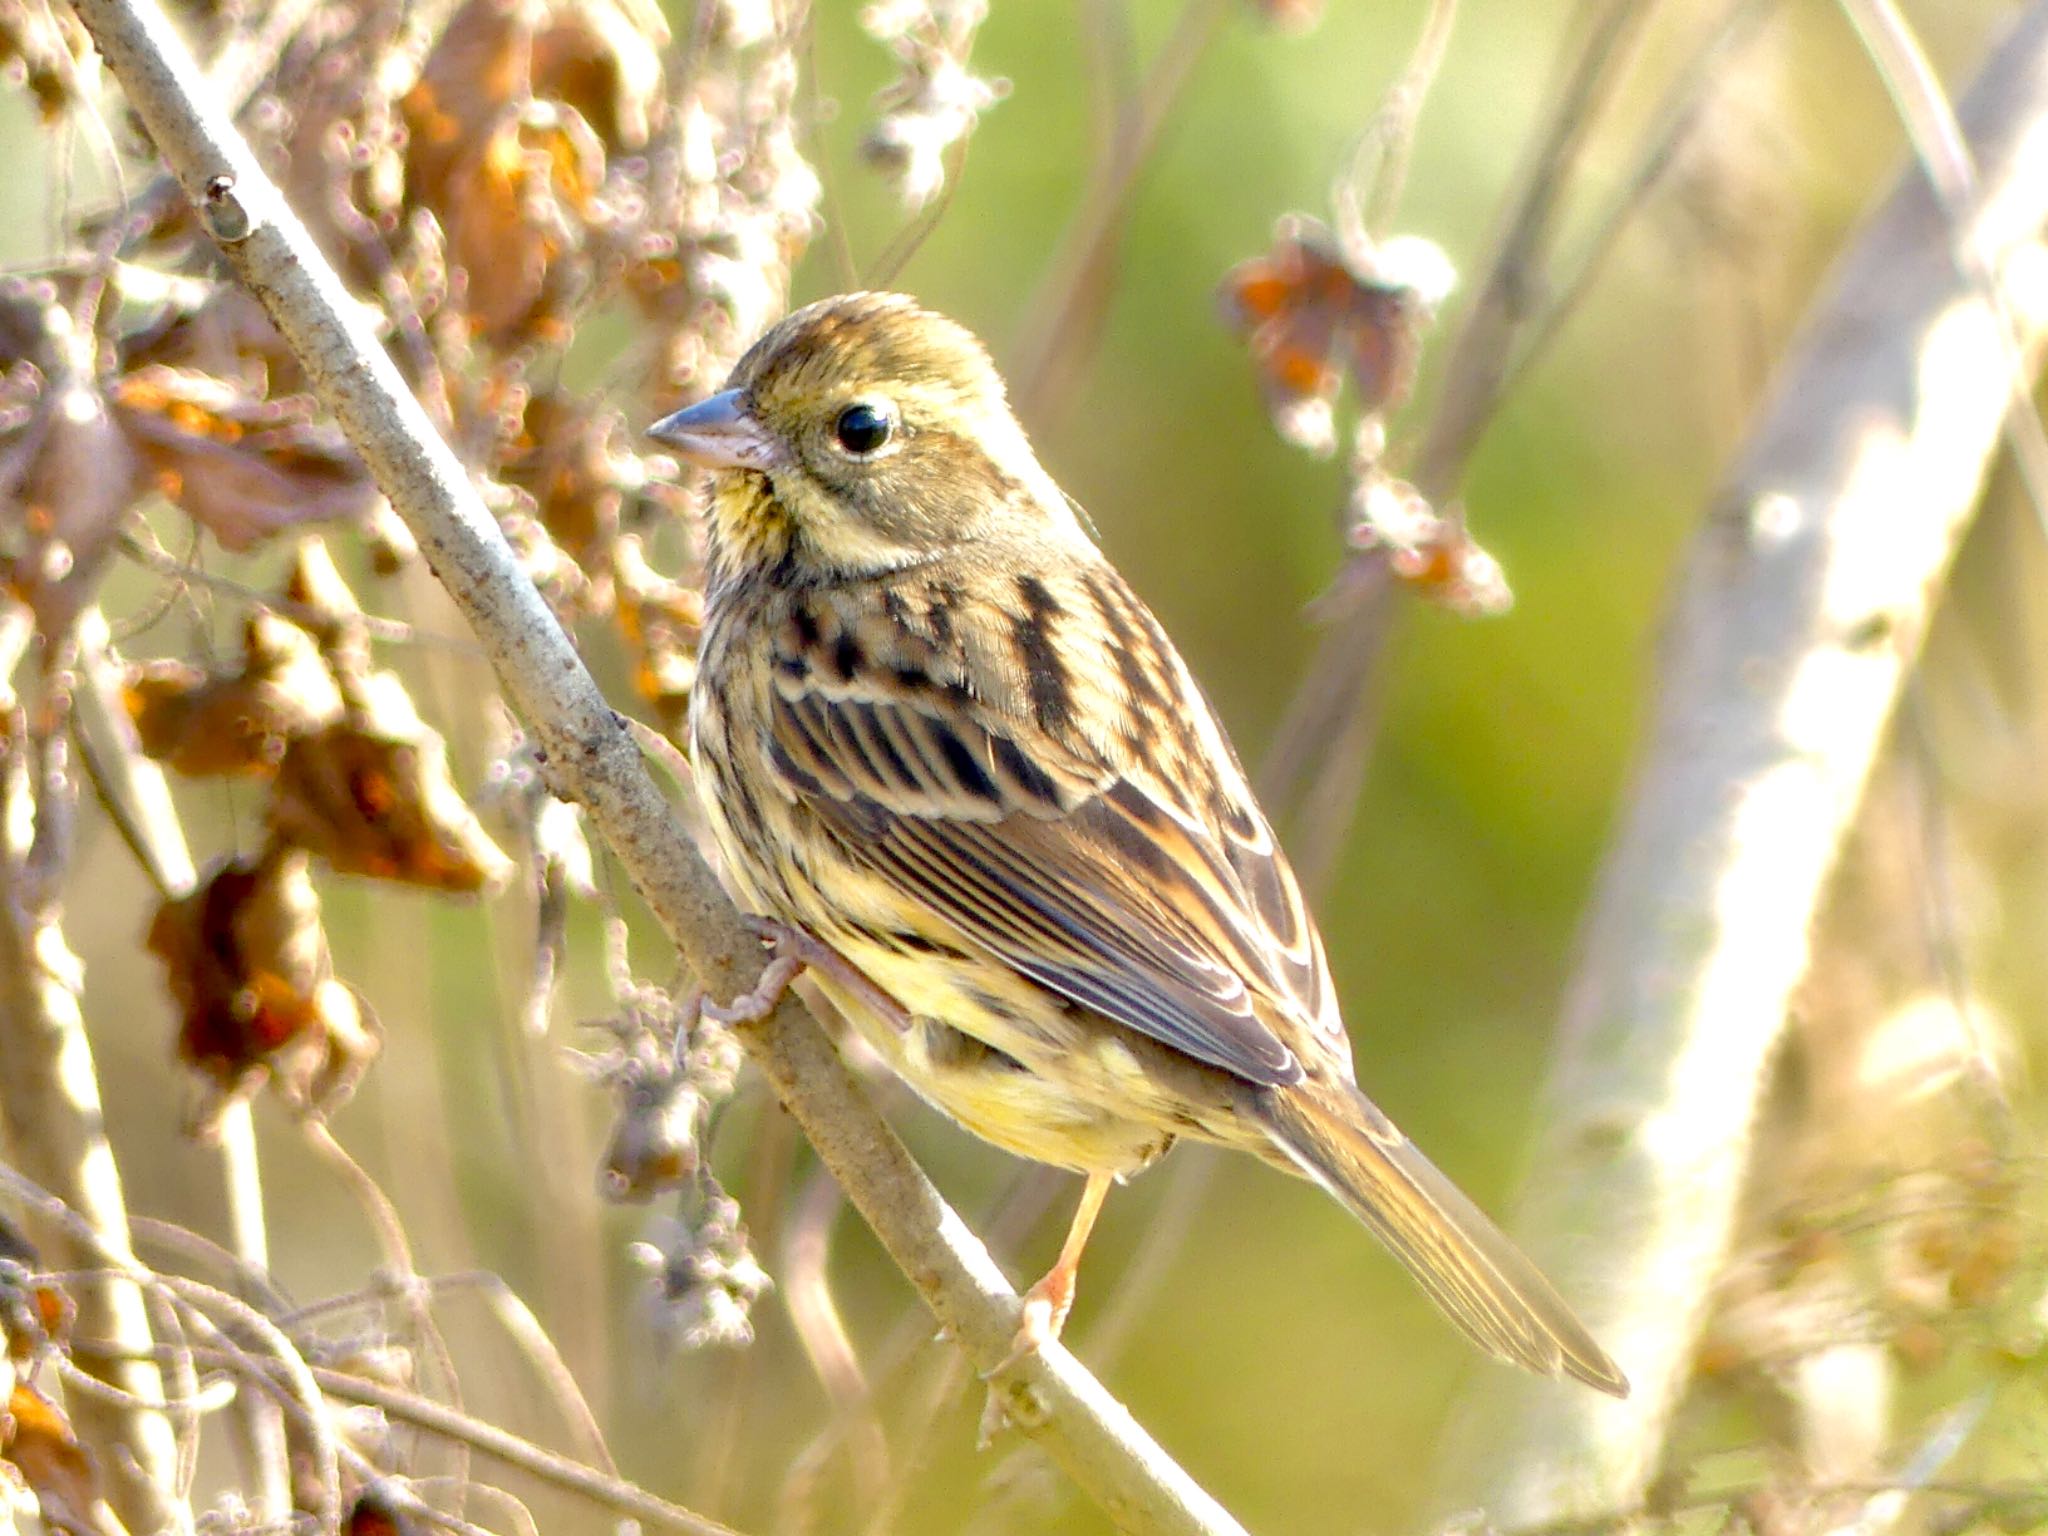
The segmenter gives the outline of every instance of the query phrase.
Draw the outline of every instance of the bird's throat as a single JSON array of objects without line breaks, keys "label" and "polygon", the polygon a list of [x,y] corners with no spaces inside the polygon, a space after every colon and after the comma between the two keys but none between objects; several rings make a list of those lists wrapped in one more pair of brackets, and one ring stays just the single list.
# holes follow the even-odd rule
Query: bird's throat
[{"label": "bird's throat", "polygon": [[707,554],[713,583],[739,578],[749,571],[773,567],[789,557],[793,540],[793,525],[787,508],[778,500],[766,475],[750,472],[722,474],[715,483],[709,507]]}]

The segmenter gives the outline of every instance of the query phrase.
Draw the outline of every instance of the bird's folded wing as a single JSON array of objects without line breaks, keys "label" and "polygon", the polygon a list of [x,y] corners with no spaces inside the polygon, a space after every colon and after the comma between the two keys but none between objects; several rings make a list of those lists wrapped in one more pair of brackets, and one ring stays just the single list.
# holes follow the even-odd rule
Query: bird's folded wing
[{"label": "bird's folded wing", "polygon": [[[770,714],[770,757],[792,797],[810,806],[839,836],[845,854],[1036,982],[1137,1031],[1254,1083],[1274,1085],[1300,1081],[1303,1065],[1273,1021],[1306,1023],[1298,978],[1288,977],[1290,946],[1277,943],[1259,914],[1279,895],[1299,903],[1268,833],[1263,868],[1207,830],[1131,764],[1123,768],[988,711],[844,692],[799,687],[780,690]],[[1321,987],[1320,962],[1303,917],[1296,944]]]}]

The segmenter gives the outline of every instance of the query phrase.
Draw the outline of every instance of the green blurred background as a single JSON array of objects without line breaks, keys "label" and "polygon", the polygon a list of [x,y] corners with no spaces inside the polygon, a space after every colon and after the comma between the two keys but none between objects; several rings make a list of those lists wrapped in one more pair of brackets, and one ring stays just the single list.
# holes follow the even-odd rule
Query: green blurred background
[{"label": "green blurred background", "polygon": [[[1839,13],[1813,0],[1786,4],[1712,89],[1698,130],[1557,341],[1484,438],[1463,488],[1474,531],[1506,566],[1517,606],[1491,622],[1404,607],[1381,662],[1386,711],[1359,814],[1319,909],[1368,1091],[1484,1205],[1505,1207],[1580,919],[1627,774],[1671,571],[1831,251],[1904,154],[1893,113]],[[1336,571],[1341,468],[1287,447],[1266,423],[1243,349],[1216,319],[1215,284],[1292,209],[1327,215],[1331,175],[1413,44],[1423,5],[1334,0],[1317,30],[1289,36],[1229,7],[1131,198],[1098,352],[1030,425],[1049,469],[1092,514],[1107,548],[1179,640],[1250,763],[1260,758],[1315,638],[1305,607]],[[787,1465],[828,1414],[776,1296],[761,1303],[751,1351],[657,1358],[625,1251],[643,1219],[590,1201],[606,1105],[516,1031],[528,917],[516,898],[472,908],[327,880],[338,971],[370,997],[388,1032],[387,1054],[336,1129],[393,1192],[428,1269],[495,1268],[531,1299],[588,1385],[628,1473],[747,1530],[776,1527]],[[1258,1533],[1400,1530],[1422,1512],[1437,1426],[1462,1381],[1486,1371],[1363,1231],[1316,1191],[1238,1159],[1217,1164],[1172,1262],[1146,1279],[1109,1354],[1090,1338],[1148,1252],[1186,1153],[1111,1200],[1088,1258],[1069,1340],[1197,1477]],[[997,0],[974,59],[1014,88],[982,121],[951,204],[896,282],[983,332],[1003,362],[1015,357],[1103,139],[1086,29],[1116,6]],[[1434,238],[1474,282],[1576,27],[1565,0],[1467,0],[1420,123],[1398,229]],[[206,1152],[173,1142],[180,1105],[163,1072],[174,1022],[156,968],[137,945],[152,899],[110,829],[95,819],[70,911],[133,1205],[219,1232]],[[1104,1520],[1008,1446],[974,1450],[979,1391],[958,1381],[913,1442],[900,1429],[946,1356],[857,1218],[835,1225],[833,1289],[855,1341],[869,1347],[901,1329],[917,1346],[882,1386],[894,1457],[919,1468],[898,1531],[1107,1530]],[[902,227],[904,215],[854,150],[890,66],[847,4],[819,4],[815,48],[822,170],[852,253],[864,268]],[[265,1105],[259,1112],[282,1277],[303,1298],[362,1284],[372,1248],[355,1206]],[[1660,91],[1718,5],[1662,3],[1616,108],[1595,126],[1586,184],[1567,206],[1567,253],[1635,164]],[[779,1275],[779,1231],[811,1162],[752,1082],[721,1127],[715,1160]],[[16,171],[0,189],[6,260],[33,261],[92,167],[85,145],[64,169],[8,96],[0,138]],[[896,1117],[942,1188],[978,1226],[1014,1182],[1018,1166],[902,1101]],[[505,1350],[456,1312],[472,1400],[542,1438],[557,1433]],[[1907,7],[1944,78],[1959,86],[2007,7],[1984,0],[1926,0]],[[254,830],[232,791],[182,792],[201,857]],[[580,912],[564,1022],[605,1012],[595,921]],[[1073,1191],[1061,1181],[1052,1212],[1004,1262],[1021,1282],[1050,1259]],[[475,683],[464,662],[406,654],[427,712]],[[1393,424],[1397,456],[1429,412],[1442,340],[1457,326],[1464,289],[1448,304],[1414,405]],[[1148,58],[1181,14],[1166,0],[1135,0],[1131,33]],[[815,1490],[819,1530],[849,1529],[846,1473],[832,1462]],[[800,268],[798,300],[841,286],[828,240]],[[541,1502],[544,1529],[589,1528],[587,1511]],[[669,960],[643,929],[641,970],[665,976]],[[2043,980],[2022,964],[2002,984],[2037,999]],[[455,744],[472,788],[484,745]],[[144,607],[149,585],[127,572],[116,589]]]}]

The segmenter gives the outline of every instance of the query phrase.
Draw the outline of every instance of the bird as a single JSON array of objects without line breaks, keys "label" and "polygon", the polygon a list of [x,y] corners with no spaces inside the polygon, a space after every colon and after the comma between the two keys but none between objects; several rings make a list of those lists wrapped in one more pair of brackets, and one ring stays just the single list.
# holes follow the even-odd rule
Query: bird
[{"label": "bird", "polygon": [[960,324],[902,295],[857,291],[793,310],[743,353],[721,390],[646,429],[678,458],[707,470],[704,617],[688,719],[693,780],[727,891],[742,910],[804,946],[816,984],[918,1096],[1006,1152],[1082,1174],[1083,1195],[1056,1263],[1027,1293],[1008,1365],[1058,1336],[1071,1307],[1082,1253],[1108,1191],[1185,1139],[1239,1150],[1323,1187],[1376,1235],[1456,1326],[1496,1359],[1625,1397],[1627,1379],[1532,1262],[1360,1090],[1323,944],[1300,887],[1216,715],[1167,632],[1092,540],[1084,515],[1037,459],[985,346]]}]

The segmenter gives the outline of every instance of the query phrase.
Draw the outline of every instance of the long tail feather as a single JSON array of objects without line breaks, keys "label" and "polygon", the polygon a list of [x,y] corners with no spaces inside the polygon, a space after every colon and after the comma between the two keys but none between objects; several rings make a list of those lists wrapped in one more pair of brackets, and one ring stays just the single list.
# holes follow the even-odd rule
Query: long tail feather
[{"label": "long tail feather", "polygon": [[1262,1115],[1273,1140],[1292,1162],[1351,1209],[1408,1269],[1435,1303],[1482,1349],[1501,1360],[1544,1374],[1569,1376],[1619,1398],[1628,1395],[1627,1380],[1530,1260],[1357,1089],[1305,1085],[1267,1090],[1261,1096]]}]

